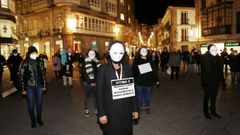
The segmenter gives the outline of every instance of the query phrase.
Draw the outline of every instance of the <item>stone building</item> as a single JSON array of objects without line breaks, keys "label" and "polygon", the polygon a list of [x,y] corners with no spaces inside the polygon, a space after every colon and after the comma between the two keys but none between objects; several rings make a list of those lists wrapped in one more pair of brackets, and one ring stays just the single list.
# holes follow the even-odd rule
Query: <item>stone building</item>
[{"label": "stone building", "polygon": [[84,55],[88,49],[92,48],[99,52],[100,56],[106,51],[109,41],[115,39],[123,41],[124,43],[129,41],[129,38],[132,31],[131,29],[134,25],[135,21],[133,0],[17,0],[16,3],[17,12],[19,17],[18,34],[20,38],[18,43],[20,47],[21,52],[26,53],[28,47],[32,45],[39,49],[39,53],[46,52],[47,56],[52,56],[57,51],[63,49],[72,48],[76,52],[82,52]]},{"label": "stone building", "polygon": [[239,53],[240,51],[240,1],[238,0],[195,0],[196,12],[197,16],[196,16],[198,27],[199,25],[199,46],[201,49],[203,54],[207,49],[206,46],[211,43],[217,45],[219,53],[223,50],[225,46],[230,54],[230,49],[232,48],[238,50]]}]

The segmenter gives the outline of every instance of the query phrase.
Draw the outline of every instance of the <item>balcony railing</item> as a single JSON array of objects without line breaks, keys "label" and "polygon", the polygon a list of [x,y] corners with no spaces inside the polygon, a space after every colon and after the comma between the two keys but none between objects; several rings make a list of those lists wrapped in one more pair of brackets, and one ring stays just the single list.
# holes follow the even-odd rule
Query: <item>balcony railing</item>
[{"label": "balcony railing", "polygon": [[222,26],[211,28],[203,29],[202,34],[204,36],[215,35],[226,34],[230,34],[233,32],[231,31],[232,25],[224,25],[226,26]]}]

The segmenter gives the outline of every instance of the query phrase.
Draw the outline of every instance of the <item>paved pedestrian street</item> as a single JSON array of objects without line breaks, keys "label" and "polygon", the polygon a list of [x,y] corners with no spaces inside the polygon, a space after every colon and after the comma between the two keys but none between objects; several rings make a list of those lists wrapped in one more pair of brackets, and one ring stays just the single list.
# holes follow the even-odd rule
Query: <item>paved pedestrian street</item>
[{"label": "paved pedestrian street", "polygon": [[[171,81],[168,75],[160,73],[160,86],[152,91],[152,98],[151,115],[142,112],[138,124],[134,126],[134,135],[240,135],[240,84],[231,85],[230,75],[227,76],[227,86],[225,90],[220,87],[217,105],[217,110],[222,116],[221,120],[216,118],[210,120],[204,118],[202,111],[203,92],[201,88],[199,74],[189,79],[185,78],[183,73],[180,74],[180,81],[175,80]],[[18,95],[16,96],[10,96],[0,100],[0,135],[101,135],[102,133],[97,123],[97,119],[94,112],[93,103],[91,100],[90,117],[84,117],[83,100],[83,90],[79,78],[77,69],[75,69],[74,74],[72,91],[63,88],[62,81],[55,79],[51,70],[47,70],[48,86],[48,90],[43,98],[43,120],[45,124],[43,127],[31,128],[30,122],[27,111],[27,104],[25,98]]]}]

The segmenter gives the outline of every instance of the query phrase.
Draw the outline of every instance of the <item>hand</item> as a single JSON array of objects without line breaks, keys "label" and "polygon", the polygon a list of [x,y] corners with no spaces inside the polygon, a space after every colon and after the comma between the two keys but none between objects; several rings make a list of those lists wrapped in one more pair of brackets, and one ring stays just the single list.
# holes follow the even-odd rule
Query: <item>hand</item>
[{"label": "hand", "polygon": [[158,80],[156,83],[157,87],[159,84]]},{"label": "hand", "polygon": [[138,112],[134,112],[132,113],[133,119],[138,119],[139,117],[139,113]]},{"label": "hand", "polygon": [[97,86],[96,85],[96,83],[91,83],[90,85],[93,87]]},{"label": "hand", "polygon": [[72,64],[73,68],[75,68],[75,64]]},{"label": "hand", "polygon": [[46,87],[43,87],[42,90],[43,91],[45,92],[47,89]]},{"label": "hand", "polygon": [[23,95],[27,95],[27,91],[24,90],[20,93]]},{"label": "hand", "polygon": [[108,120],[106,115],[105,115],[101,117],[99,117],[99,122],[102,124],[107,124]]}]

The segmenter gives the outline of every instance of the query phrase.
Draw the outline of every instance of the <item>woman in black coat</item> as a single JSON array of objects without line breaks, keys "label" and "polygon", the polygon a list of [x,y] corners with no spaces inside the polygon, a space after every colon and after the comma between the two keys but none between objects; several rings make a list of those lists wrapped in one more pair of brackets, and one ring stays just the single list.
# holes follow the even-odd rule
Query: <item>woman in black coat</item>
[{"label": "woman in black coat", "polygon": [[[109,44],[110,50],[109,52],[111,60],[106,64],[101,65],[100,69],[97,75],[97,105],[99,121],[101,125],[104,135],[132,135],[132,119],[138,119],[138,114],[135,99],[135,95],[130,94],[129,96],[123,97],[118,97],[117,95],[113,94],[114,90],[113,89],[114,85],[112,86],[114,80],[122,80],[128,78],[132,78],[131,69],[128,65],[122,62],[123,57],[125,52],[124,47],[122,43],[118,41],[114,41]],[[134,92],[135,94],[135,90],[133,88]]]}]

